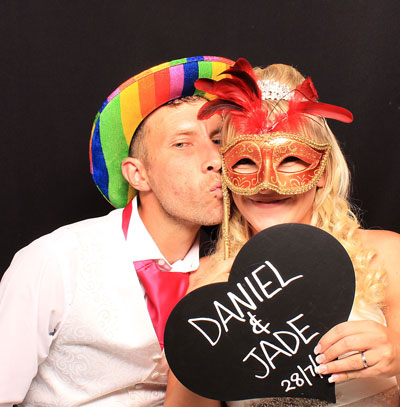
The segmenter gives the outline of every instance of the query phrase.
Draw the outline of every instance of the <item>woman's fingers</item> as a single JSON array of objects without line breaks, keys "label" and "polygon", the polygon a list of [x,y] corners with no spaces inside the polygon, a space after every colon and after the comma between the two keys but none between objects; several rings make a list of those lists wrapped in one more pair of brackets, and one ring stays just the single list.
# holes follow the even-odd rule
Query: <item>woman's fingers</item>
[{"label": "woman's fingers", "polygon": [[321,339],[315,350],[318,355],[315,359],[319,365],[315,372],[326,375],[331,375],[329,380],[336,383],[356,378],[375,376],[390,376],[396,373],[395,358],[395,347],[391,341],[388,329],[384,326],[372,321],[356,321],[340,324],[333,328],[325,335]]}]

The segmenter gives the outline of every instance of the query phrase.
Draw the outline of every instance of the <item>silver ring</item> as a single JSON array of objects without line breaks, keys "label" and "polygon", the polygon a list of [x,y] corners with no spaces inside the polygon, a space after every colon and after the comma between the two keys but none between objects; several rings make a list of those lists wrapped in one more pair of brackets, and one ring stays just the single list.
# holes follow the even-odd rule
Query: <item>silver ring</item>
[{"label": "silver ring", "polygon": [[364,352],[359,353],[361,354],[363,364],[364,368],[368,368],[369,367],[367,361],[365,357]]}]

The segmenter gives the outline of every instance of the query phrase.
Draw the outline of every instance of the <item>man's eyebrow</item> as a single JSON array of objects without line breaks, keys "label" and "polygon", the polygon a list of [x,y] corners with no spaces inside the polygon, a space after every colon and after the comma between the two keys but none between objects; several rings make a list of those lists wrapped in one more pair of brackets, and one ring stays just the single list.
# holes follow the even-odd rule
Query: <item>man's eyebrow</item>
[{"label": "man's eyebrow", "polygon": [[174,134],[175,135],[195,135],[196,133],[196,131],[188,129],[177,129]]},{"label": "man's eyebrow", "polygon": [[217,134],[222,132],[222,125],[221,127],[216,129],[211,132],[210,136],[213,136]]},{"label": "man's eyebrow", "polygon": [[[192,127],[186,127],[188,128],[182,127],[184,128],[177,128],[174,133],[174,135],[188,135],[190,136],[198,134],[198,133],[197,129],[193,129]],[[222,132],[222,126],[215,129],[210,132],[210,137],[220,133]]]}]

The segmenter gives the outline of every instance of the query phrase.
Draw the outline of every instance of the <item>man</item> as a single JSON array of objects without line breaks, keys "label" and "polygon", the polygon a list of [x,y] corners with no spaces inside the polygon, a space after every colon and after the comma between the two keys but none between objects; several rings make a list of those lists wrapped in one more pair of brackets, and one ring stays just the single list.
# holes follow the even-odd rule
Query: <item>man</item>
[{"label": "man", "polygon": [[103,218],[91,219],[66,226],[37,240],[16,254],[0,285],[0,407],[20,403],[25,406],[47,405],[56,406],[163,406],[167,375],[167,366],[163,351],[163,331],[168,312],[187,289],[189,271],[198,268],[198,233],[201,224],[218,224],[222,219],[222,205],[220,175],[220,160],[217,145],[221,123],[217,119],[197,121],[197,112],[206,100],[195,96],[194,81],[200,77],[214,77],[228,67],[231,61],[216,57],[198,57],[172,61],[147,70],[127,81],[111,94],[96,117],[92,132],[90,154],[93,179],[104,196],[118,208]]}]

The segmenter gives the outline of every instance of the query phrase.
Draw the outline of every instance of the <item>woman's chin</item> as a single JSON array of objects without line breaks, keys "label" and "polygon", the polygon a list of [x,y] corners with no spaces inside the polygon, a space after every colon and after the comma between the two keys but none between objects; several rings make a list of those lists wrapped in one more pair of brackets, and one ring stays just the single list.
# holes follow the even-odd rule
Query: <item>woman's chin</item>
[{"label": "woman's chin", "polygon": [[264,219],[260,222],[256,222],[253,227],[253,225],[251,225],[252,235],[254,235],[265,229],[284,223],[288,223],[288,222],[284,220],[272,219]]}]

